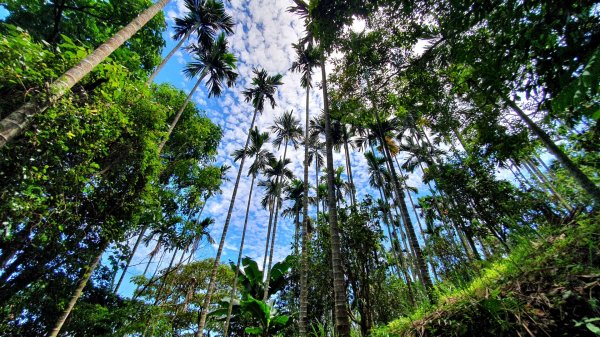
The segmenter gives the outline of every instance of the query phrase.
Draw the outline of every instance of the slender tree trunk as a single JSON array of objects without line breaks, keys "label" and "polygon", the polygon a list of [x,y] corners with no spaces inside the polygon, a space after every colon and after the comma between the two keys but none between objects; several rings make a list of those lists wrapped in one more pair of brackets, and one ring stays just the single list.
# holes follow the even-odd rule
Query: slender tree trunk
[{"label": "slender tree trunk", "polygon": [[273,200],[273,201],[269,206],[269,211],[270,209],[269,215],[268,228],[265,246],[265,249],[263,263],[262,267],[263,273],[263,275],[266,270],[267,266],[268,253],[269,251],[271,232],[272,228],[273,217],[275,209],[275,200]]},{"label": "slender tree trunk", "polygon": [[356,204],[355,186],[354,185],[352,172],[351,165],[350,155],[348,147],[348,144],[346,140],[344,140],[344,147],[346,164],[347,168],[347,172],[350,185],[351,197],[351,202],[352,206],[355,206]]},{"label": "slender tree trunk", "polygon": [[[391,154],[382,134],[380,134],[381,140],[380,138],[384,154],[387,158],[391,172],[393,183],[395,187],[397,195],[397,199],[396,202],[399,206],[406,230],[409,238],[409,242],[415,254],[416,261],[421,279],[426,289],[427,294],[430,301],[434,301],[433,285],[429,273],[427,265],[424,258],[407,208],[404,196],[397,180],[397,177]],[[375,113],[378,125],[381,123],[379,112],[375,108]]]},{"label": "slender tree trunk", "polygon": [[228,306],[228,310],[223,334],[224,337],[228,337],[228,333],[230,322],[233,305],[233,301],[235,294],[236,296],[237,285],[240,268],[242,258],[247,226],[248,222],[249,215],[249,211],[251,204],[252,197],[254,184],[256,176],[252,174],[251,186],[248,199],[247,206],[240,245],[236,267],[233,286],[230,295],[230,301]]},{"label": "slender tree trunk", "polygon": [[241,176],[245,160],[247,150],[250,139],[250,132],[254,127],[255,122],[258,111],[255,109],[244,148],[243,153],[232,196],[219,245],[212,269],[209,284],[201,310],[198,325],[198,330],[195,334],[196,337],[201,337],[205,326],[208,313],[209,306],[211,302],[212,294],[214,293],[216,284],[216,279],[218,268],[223,250],[228,229],[231,219]]},{"label": "slender tree trunk", "polygon": [[318,193],[319,183],[319,166],[317,158],[315,161],[315,171],[316,169],[315,176],[315,189],[317,198],[316,199],[316,212],[317,210],[316,217],[315,217],[318,221],[318,215],[320,211],[319,206],[320,202]]},{"label": "slender tree trunk", "polygon": [[169,138],[177,124],[183,113],[185,109],[191,100],[194,94],[201,83],[202,77],[198,79],[195,85],[186,98],[183,104],[180,108],[174,119],[170,125],[166,135],[164,137],[158,148],[158,154],[162,153],[162,150],[166,144]]},{"label": "slender tree trunk", "polygon": [[560,202],[569,212],[573,212],[573,208],[556,189],[549,179],[539,170],[532,160],[526,159],[524,164],[527,165],[531,168],[533,172],[540,180],[543,184],[547,186],[550,191],[557,197]]},{"label": "slender tree trunk", "polygon": [[327,87],[327,80],[325,68],[325,58],[323,57],[321,62],[322,82],[324,106],[325,128],[326,146],[327,170],[328,201],[332,256],[333,289],[334,295],[336,324],[338,337],[350,337],[350,324],[347,309],[347,298],[341,256],[341,244],[340,233],[338,228],[334,178],[333,145]]},{"label": "slender tree trunk", "polygon": [[148,225],[145,225],[142,229],[140,233],[128,258],[127,262],[117,283],[114,290],[114,293],[117,294],[120,287],[129,267],[134,256],[139,246],[148,227]]},{"label": "slender tree trunk", "polygon": [[[154,306],[156,306],[159,302],[162,296],[162,292],[167,282],[166,276],[162,281],[160,286],[156,294],[156,297],[154,302]],[[164,275],[165,275],[169,274],[173,266],[176,256],[176,255],[179,251],[179,248],[175,248],[173,255],[165,271]]]},{"label": "slender tree trunk", "polygon": [[[273,261],[274,250],[278,218],[278,210],[281,206],[281,191],[280,184],[282,184],[282,176],[277,177],[276,188],[277,192],[274,211],[274,220],[273,225],[271,242],[268,265],[266,271],[262,271],[266,274],[266,278],[264,288],[263,301],[266,302],[268,298],[269,294],[269,288],[271,269]],[[284,165],[286,159],[288,144],[288,139],[285,139],[285,145],[283,159]]]},{"label": "slender tree trunk", "polygon": [[[304,165],[304,186],[303,205],[302,236],[300,280],[300,313],[298,325],[300,337],[306,337],[308,300],[308,245],[308,196],[309,188],[308,177],[309,169],[308,165],[309,149],[309,100],[310,86],[307,84],[306,93],[305,131]],[[318,160],[315,155],[315,161],[319,161]]]},{"label": "slender tree trunk", "polygon": [[162,61],[160,65],[159,65],[148,79],[146,83],[148,86],[153,82],[155,78],[160,72],[173,55],[177,52],[186,40],[188,40],[193,31],[194,31],[198,28],[199,24],[196,24],[193,28],[188,31],[185,35],[170,52]]},{"label": "slender tree trunk", "polygon": [[77,287],[71,297],[71,298],[66,307],[60,316],[54,327],[50,332],[48,336],[51,337],[56,337],[59,333],[66,320],[70,314],[76,303],[80,297],[91,276],[93,272],[97,267],[100,261],[102,256],[108,245],[108,242],[106,242],[101,244],[100,252],[96,256],[90,265],[86,267]]},{"label": "slender tree trunk", "polygon": [[0,149],[8,143],[21,134],[28,127],[32,117],[39,113],[43,113],[50,105],[56,102],[70,89],[138,31],[159,12],[163,9],[170,0],[160,0],[140,14],[131,22],[85,58],[78,64],[69,70],[51,84],[49,89],[50,95],[45,102],[36,102],[36,100],[29,101],[0,121]]},{"label": "slender tree trunk", "polygon": [[556,158],[580,185],[593,199],[598,204],[600,204],[600,188],[591,181],[587,175],[581,171],[577,165],[553,142],[549,135],[527,116],[523,110],[517,106],[515,102],[509,99],[505,99],[506,104],[514,110],[527,126],[541,141],[549,152],[553,154]]}]

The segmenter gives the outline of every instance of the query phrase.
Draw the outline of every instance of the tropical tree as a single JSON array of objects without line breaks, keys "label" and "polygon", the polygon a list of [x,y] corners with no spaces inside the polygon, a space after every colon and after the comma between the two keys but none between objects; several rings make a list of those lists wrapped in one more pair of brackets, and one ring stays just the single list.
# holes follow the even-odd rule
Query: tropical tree
[{"label": "tropical tree", "polygon": [[286,167],[292,162],[287,158],[284,162],[282,159],[278,160],[275,159],[271,161],[265,170],[264,173],[267,178],[266,180],[259,182],[259,186],[264,187],[265,193],[263,198],[261,201],[263,208],[269,208],[270,212],[265,250],[263,264],[263,271],[266,271],[268,267],[267,263],[269,255],[269,247],[272,245],[271,234],[274,224],[273,219],[278,217],[278,210],[282,208],[281,202],[278,202],[278,197],[286,183],[293,178],[293,173]]},{"label": "tropical tree", "polygon": [[311,47],[305,48],[302,43],[292,44],[296,52],[296,60],[292,63],[291,70],[301,74],[301,84],[306,90],[305,128],[304,141],[304,180],[303,202],[302,209],[303,213],[302,228],[302,250],[300,280],[300,305],[299,332],[300,336],[306,336],[307,318],[307,305],[308,301],[307,297],[308,293],[307,285],[308,269],[307,253],[308,245],[308,192],[309,186],[308,181],[308,172],[310,164],[310,131],[309,124],[310,116],[309,112],[310,94],[310,90],[312,86],[312,78],[313,68],[317,67],[319,60],[318,53]]},{"label": "tropical tree", "polygon": [[148,79],[147,84],[151,84],[159,73],[170,59],[181,47],[185,41],[189,39],[192,33],[198,34],[198,45],[206,49],[211,48],[216,36],[217,32],[222,31],[228,35],[233,34],[233,28],[235,24],[232,17],[226,13],[223,2],[218,0],[184,0],[184,6],[188,11],[183,18],[175,18],[174,34],[172,38],[179,41],[176,45],[162,61]]},{"label": "tropical tree", "polygon": [[49,86],[48,91],[51,94],[45,100],[38,98],[26,103],[8,115],[0,121],[0,149],[20,135],[29,126],[31,119],[34,115],[42,113],[47,110],[50,105],[56,102],[76,84],[124,43],[130,39],[134,34],[163,9],[170,0],[161,0],[144,11],[130,23],[119,31],[80,62],[57,79]]},{"label": "tropical tree", "polygon": [[157,149],[160,154],[169,137],[175,128],[185,109],[191,100],[195,92],[204,79],[206,79],[208,90],[208,96],[220,96],[223,90],[224,83],[229,87],[233,86],[238,75],[235,71],[237,60],[234,55],[228,52],[228,44],[225,38],[225,34],[220,34],[211,46],[207,47],[198,44],[192,46],[193,56],[195,60],[188,64],[184,70],[184,74],[191,79],[198,76],[198,80],[190,92],[171,123],[165,137]]},{"label": "tropical tree", "polygon": [[[243,92],[246,102],[252,102],[254,109],[253,115],[249,130],[253,129],[257,114],[263,112],[265,101],[267,99],[273,109],[276,105],[275,94],[278,86],[282,84],[282,74],[270,75],[263,69],[253,69],[255,76],[252,81],[253,87],[245,89]],[[212,294],[214,290],[216,273],[218,268],[233,210],[239,184],[246,156],[246,152],[250,141],[250,134],[249,132],[244,148],[244,154],[241,159],[226,219],[215,259],[210,281],[202,308],[198,325],[198,329],[195,334],[196,337],[201,337],[204,329]]]},{"label": "tropical tree", "polygon": [[[303,133],[299,120],[293,116],[293,110],[286,112],[280,116],[275,118],[274,123],[271,129],[275,136],[273,143],[279,150],[282,144],[284,144],[284,151],[282,160],[285,166],[286,162],[287,150],[290,142],[296,150],[297,149]],[[269,275],[273,257],[277,226],[278,212],[277,212],[274,219],[269,257],[269,264],[267,268],[267,282],[263,301],[266,301],[268,294],[268,289]],[[279,187],[276,193],[275,210],[277,211],[282,202],[281,197],[281,184],[283,177],[280,175],[276,175],[276,185]]]},{"label": "tropical tree", "polygon": [[[250,136],[251,140],[250,145],[245,154],[244,153],[243,149],[234,151],[234,157],[235,161],[241,160],[243,156],[254,157],[254,162],[249,166],[248,175],[252,176],[246,211],[240,244],[237,263],[235,269],[235,276],[230,298],[232,299],[236,294],[238,278],[240,271],[240,266],[242,259],[243,250],[249,214],[254,186],[255,180],[259,173],[265,170],[270,162],[275,159],[272,153],[265,149],[263,147],[269,138],[269,134],[266,132],[260,132],[256,127],[250,131]],[[231,316],[231,312],[233,307],[233,300],[231,300],[229,303],[224,329],[224,336],[228,335],[229,324]]]}]

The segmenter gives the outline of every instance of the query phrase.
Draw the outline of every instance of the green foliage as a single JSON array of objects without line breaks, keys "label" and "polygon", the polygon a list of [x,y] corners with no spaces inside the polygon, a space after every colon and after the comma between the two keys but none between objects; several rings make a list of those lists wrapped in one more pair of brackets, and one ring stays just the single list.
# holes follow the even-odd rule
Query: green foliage
[{"label": "green foliage", "polygon": [[[66,2],[61,1],[51,2],[41,2],[33,0],[8,0],[3,2],[4,7],[8,10],[9,14],[5,19],[6,23],[18,26],[26,30],[38,41],[46,41],[53,46],[60,46],[61,43],[74,41],[77,45],[83,45],[88,49],[94,49],[114,35],[120,29],[127,24],[141,12],[154,3],[150,0],[113,0],[109,1],[89,0],[77,0]],[[123,65],[136,76],[141,79],[153,68],[160,63],[160,52],[165,43],[162,36],[162,32],[166,27],[164,15],[160,13],[144,27],[140,31],[112,56],[115,61]]]},{"label": "green foliage", "polygon": [[[598,243],[594,235],[598,230],[597,217],[579,217],[570,228],[548,229],[546,235],[533,243],[525,241],[515,248],[507,258],[490,265],[466,288],[447,292],[441,295],[437,306],[430,308],[424,308],[407,317],[389,323],[388,328],[391,336],[414,336],[420,334],[440,336],[473,335],[484,331],[499,336],[511,336],[517,331],[556,331],[568,332],[573,336],[586,336],[587,323],[593,323],[586,318],[597,313],[598,308],[593,305],[594,290],[589,289],[589,280],[598,279],[599,264]],[[577,309],[566,316],[558,313],[568,307]],[[386,327],[379,330],[385,332]]]}]

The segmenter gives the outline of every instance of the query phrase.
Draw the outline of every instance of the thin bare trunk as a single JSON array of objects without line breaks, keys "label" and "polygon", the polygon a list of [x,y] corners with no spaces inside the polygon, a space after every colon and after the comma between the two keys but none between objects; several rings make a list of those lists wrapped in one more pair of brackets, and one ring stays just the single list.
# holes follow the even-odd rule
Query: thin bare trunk
[{"label": "thin bare trunk", "polygon": [[50,95],[45,102],[35,100],[29,101],[0,121],[0,149],[21,134],[29,126],[32,117],[37,114],[42,113],[52,104],[58,101],[63,95],[130,38],[158,13],[163,9],[170,0],[161,0],[142,12],[132,21],[107,41],[101,45],[78,64],[69,70],[50,85],[49,90]]},{"label": "thin bare trunk", "polygon": [[[309,149],[309,100],[310,86],[307,85],[306,92],[305,132],[304,165],[304,183],[302,233],[302,238],[300,280],[300,313],[298,325],[300,337],[306,337],[307,317],[308,301],[307,297],[308,293],[308,239],[308,196],[309,188],[308,177],[309,169],[308,165]],[[315,160],[317,161],[316,155]]]},{"label": "thin bare trunk", "polygon": [[105,250],[108,246],[108,242],[101,244],[101,248],[99,253],[96,256],[90,265],[86,267],[77,287],[72,295],[70,300],[60,316],[54,327],[50,332],[48,336],[51,337],[55,337],[59,334],[61,329],[81,295],[91,276],[93,272],[97,267]]},{"label": "thin bare trunk", "polygon": [[508,106],[512,108],[528,127],[541,141],[549,152],[553,154],[556,158],[585,191],[589,194],[596,203],[600,205],[600,188],[584,173],[578,167],[552,140],[549,135],[527,116],[523,110],[517,106],[515,102],[509,99],[504,99]]},{"label": "thin bare trunk", "polygon": [[198,79],[195,85],[186,98],[183,104],[180,108],[174,119],[170,125],[166,135],[164,137],[158,148],[158,154],[162,153],[162,150],[166,144],[169,138],[177,124],[183,113],[185,109],[191,100],[194,94],[201,83],[202,77]]},{"label": "thin bare trunk", "polygon": [[236,295],[237,285],[241,262],[242,261],[243,251],[248,221],[249,215],[249,211],[251,204],[252,197],[254,184],[256,176],[252,174],[251,186],[248,199],[247,206],[240,245],[236,267],[233,286],[230,295],[230,301],[228,306],[228,310],[223,334],[224,337],[228,337],[228,331],[232,312],[234,295]]},{"label": "thin bare trunk", "polygon": [[533,172],[540,180],[557,198],[560,202],[569,212],[573,212],[573,208],[556,189],[549,179],[539,170],[532,160],[525,159],[525,165],[527,165],[531,168]]},{"label": "thin bare trunk", "polygon": [[188,31],[185,35],[170,52],[162,61],[160,65],[159,65],[148,79],[146,83],[148,86],[153,82],[155,78],[158,74],[164,67],[174,54],[178,51],[185,41],[189,38],[193,31],[197,29],[199,25],[200,24],[196,24],[193,28]]},{"label": "thin bare trunk", "polygon": [[[281,207],[281,191],[280,184],[282,184],[282,176],[277,177],[276,188],[277,192],[275,205],[274,212],[275,212],[272,233],[271,243],[269,257],[268,265],[266,271],[262,272],[267,274],[266,275],[265,283],[264,288],[263,301],[266,302],[268,298],[269,294],[269,288],[271,269],[273,262],[274,249],[276,237],[277,224],[278,220],[278,208]],[[283,158],[284,168],[285,170],[285,163],[287,154],[288,142],[286,138]]]},{"label": "thin bare trunk", "polygon": [[145,225],[142,229],[140,233],[128,258],[127,262],[117,283],[114,290],[114,293],[117,294],[120,287],[129,267],[134,256],[139,246],[148,227],[148,225]]},{"label": "thin bare trunk", "polygon": [[219,245],[212,269],[209,284],[201,310],[198,325],[198,331],[194,332],[196,337],[201,337],[205,326],[208,313],[209,306],[211,302],[212,295],[215,290],[217,272],[224,246],[227,233],[231,219],[241,176],[245,160],[247,150],[250,139],[250,132],[254,127],[255,122],[258,111],[256,109],[253,114],[252,122],[248,130],[248,136],[245,144],[241,161],[228,211]]},{"label": "thin bare trunk", "polygon": [[336,325],[338,337],[350,337],[350,324],[347,309],[347,301],[346,288],[342,266],[341,253],[341,244],[340,233],[338,228],[334,178],[333,145],[329,107],[327,85],[327,80],[325,68],[325,58],[323,57],[321,64],[325,125],[327,173],[328,199],[329,218],[331,238],[333,286],[335,309]]},{"label": "thin bare trunk", "polygon": [[268,228],[265,246],[265,249],[263,263],[262,267],[263,273],[266,271],[267,265],[268,254],[269,250],[271,233],[272,227],[273,217],[274,213],[275,201],[273,201],[269,206],[269,215]]}]

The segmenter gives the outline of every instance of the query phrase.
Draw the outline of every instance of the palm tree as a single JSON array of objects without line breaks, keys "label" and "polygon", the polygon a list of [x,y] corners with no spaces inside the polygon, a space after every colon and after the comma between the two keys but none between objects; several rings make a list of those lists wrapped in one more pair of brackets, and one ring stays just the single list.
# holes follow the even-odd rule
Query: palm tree
[{"label": "palm tree", "polygon": [[179,41],[152,74],[147,81],[147,85],[151,84],[155,78],[174,54],[191,35],[194,31],[198,36],[199,44],[204,48],[210,48],[218,31],[222,31],[228,35],[233,34],[233,28],[235,24],[231,16],[226,13],[223,2],[216,0],[184,0],[184,4],[188,12],[183,18],[175,18],[175,33],[172,38]]},{"label": "palm tree", "polygon": [[[332,139],[330,113],[326,71],[325,68],[326,58],[324,48],[320,48],[320,60],[319,64],[321,69],[325,124],[327,173],[328,196],[329,212],[328,217],[330,225],[332,258],[332,268],[335,310],[335,320],[339,337],[346,337],[350,336],[350,323],[347,308],[347,297],[341,255],[341,245],[340,232],[338,228],[334,181],[333,144]],[[303,38],[303,42],[310,45],[315,38],[314,34],[323,33],[321,25],[316,22],[315,17],[319,15],[326,16],[325,11],[321,11],[317,1],[294,0],[294,6],[289,7],[287,11],[297,14],[304,20],[307,36]]]},{"label": "palm tree", "polygon": [[[159,0],[158,2],[142,12],[132,21],[81,61],[56,80],[49,86],[48,90],[51,94],[42,102],[33,100],[26,103],[0,121],[0,149],[8,143],[21,134],[28,127],[32,117],[37,114],[42,113],[52,104],[56,102],[76,84],[99,64],[109,56],[163,9],[170,0]],[[58,331],[52,333],[52,335],[58,334],[61,327],[58,325]]]},{"label": "palm tree", "polygon": [[[252,102],[254,109],[253,115],[249,130],[253,129],[257,114],[263,112],[265,100],[268,100],[272,108],[276,107],[275,94],[276,90],[279,85],[283,84],[281,81],[282,75],[278,74],[270,76],[264,69],[253,69],[255,76],[252,81],[253,87],[243,91],[246,102]],[[245,154],[250,141],[250,134],[249,132],[244,149],[244,156],[242,156],[227,215],[219,245],[211,273],[209,284],[200,315],[198,326],[198,330],[195,334],[196,337],[201,337],[206,323],[206,318],[208,314],[208,308],[210,304],[212,295],[215,289],[217,272],[227,233],[233,210],[241,176],[246,156]]]},{"label": "palm tree", "polygon": [[[268,267],[267,265],[269,248],[274,244],[274,240],[271,240],[271,233],[274,227],[276,226],[278,217],[278,211],[282,206],[278,197],[287,181],[293,179],[293,174],[286,166],[292,162],[288,159],[285,160],[281,159],[271,161],[265,170],[264,173],[268,179],[259,183],[259,185],[265,188],[265,195],[261,202],[264,208],[269,207],[270,213],[268,228],[263,264],[263,271],[266,271]],[[265,274],[266,277],[269,274]]]},{"label": "palm tree", "polygon": [[298,251],[299,247],[298,243],[300,231],[300,213],[303,209],[305,185],[303,181],[299,179],[293,179],[291,182],[283,187],[283,192],[286,194],[284,199],[292,202],[292,205],[281,212],[284,217],[293,217],[295,226],[294,245],[295,255],[298,255]]},{"label": "palm tree", "polygon": [[243,156],[254,157],[254,161],[250,166],[248,175],[252,175],[251,183],[242,234],[236,267],[233,286],[230,294],[230,298],[223,336],[227,336],[233,307],[233,297],[235,296],[242,257],[245,238],[253,190],[255,179],[260,172],[264,171],[270,161],[275,160],[274,155],[263,147],[269,138],[269,134],[266,132],[260,133],[256,127],[250,131],[251,142],[245,154],[243,149],[234,151],[234,157],[235,161],[241,160]]},{"label": "palm tree", "polygon": [[305,48],[302,43],[292,44],[297,54],[297,58],[292,65],[290,70],[301,73],[301,84],[306,90],[305,132],[304,139],[304,181],[303,202],[302,209],[303,213],[302,232],[302,249],[300,279],[300,306],[299,329],[300,336],[306,336],[308,297],[308,257],[307,253],[308,249],[308,191],[309,187],[308,178],[308,170],[311,156],[310,151],[309,109],[310,95],[310,90],[312,86],[312,71],[319,63],[319,56],[315,49],[311,47]]},{"label": "palm tree", "polygon": [[[275,134],[275,138],[272,143],[277,147],[278,151],[283,143],[284,145],[283,162],[286,163],[287,150],[290,142],[296,150],[297,149],[302,137],[303,131],[300,125],[300,121],[293,116],[293,110],[291,111],[285,112],[280,116],[275,118],[274,123],[271,129]],[[273,225],[271,243],[267,273],[264,297],[263,296],[263,301],[267,301],[269,284],[270,273],[274,251],[274,247],[276,235],[278,215],[278,212],[276,212]],[[281,182],[282,176],[277,176],[276,180],[279,187],[276,194],[275,206],[275,212],[278,208],[277,205],[281,204],[281,186],[278,184]]]},{"label": "palm tree", "polygon": [[158,153],[160,154],[170,135],[173,131],[188,104],[191,100],[195,92],[204,79],[206,79],[208,90],[208,96],[220,96],[223,90],[224,83],[229,87],[233,86],[238,75],[235,71],[237,60],[234,55],[228,52],[228,44],[225,38],[225,34],[220,34],[211,46],[207,47],[200,45],[192,45],[190,49],[193,54],[194,60],[185,67],[184,74],[190,79],[198,77],[198,80],[181,107],[170,125],[166,135],[158,148]]},{"label": "palm tree", "polygon": [[377,107],[373,108],[376,120],[376,124],[372,131],[379,139],[380,144],[383,151],[384,158],[386,158],[388,169],[391,175],[394,188],[396,195],[396,203],[399,208],[411,248],[414,253],[419,272],[420,278],[427,292],[428,297],[432,301],[434,297],[433,286],[429,273],[428,267],[423,256],[407,206],[402,187],[400,185],[393,161],[390,143],[394,143],[388,135],[388,132],[383,130],[382,126],[383,124]]}]

